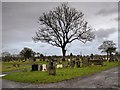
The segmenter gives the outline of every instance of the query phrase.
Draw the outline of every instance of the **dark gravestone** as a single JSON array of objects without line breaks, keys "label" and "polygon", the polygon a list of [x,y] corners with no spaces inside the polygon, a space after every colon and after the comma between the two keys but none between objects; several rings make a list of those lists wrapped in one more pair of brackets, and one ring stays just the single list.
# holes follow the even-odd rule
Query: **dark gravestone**
[{"label": "dark gravestone", "polygon": [[109,62],[110,62],[114,61],[114,57],[112,53],[110,56],[110,58]]},{"label": "dark gravestone", "polygon": [[36,58],[34,58],[33,60],[35,63],[36,59]]},{"label": "dark gravestone", "polygon": [[73,59],[73,63],[75,66],[75,61]]},{"label": "dark gravestone", "polygon": [[100,65],[103,66],[103,60],[101,59],[91,59],[93,60],[89,60],[89,63],[96,65]]},{"label": "dark gravestone", "polygon": [[42,60],[45,61],[45,57],[43,56]]},{"label": "dark gravestone", "polygon": [[16,67],[16,64],[13,64],[13,67]]},{"label": "dark gravestone", "polygon": [[56,75],[56,71],[55,66],[50,66],[49,65],[48,70],[49,75]]},{"label": "dark gravestone", "polygon": [[38,64],[33,64],[32,67],[32,71],[38,71]]},{"label": "dark gravestone", "polygon": [[62,58],[62,61],[65,61],[65,58]]},{"label": "dark gravestone", "polygon": [[56,75],[56,69],[54,65],[53,61],[52,59],[49,63],[48,70],[49,75]]},{"label": "dark gravestone", "polygon": [[81,61],[77,60],[76,65],[76,67],[80,67],[80,62]]}]

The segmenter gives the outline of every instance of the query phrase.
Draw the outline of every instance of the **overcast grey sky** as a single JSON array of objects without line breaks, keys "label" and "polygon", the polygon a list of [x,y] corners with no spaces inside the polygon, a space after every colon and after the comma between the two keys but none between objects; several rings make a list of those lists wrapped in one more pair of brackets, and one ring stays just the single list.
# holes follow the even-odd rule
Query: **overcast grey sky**
[{"label": "overcast grey sky", "polygon": [[[36,43],[35,44],[32,40],[32,36],[36,35],[35,34],[35,31],[37,31],[39,26],[37,22],[38,22],[38,18],[42,15],[43,12],[47,12],[57,6],[61,4],[59,1],[58,3],[52,2],[8,2],[3,2],[2,5],[2,38],[3,48],[2,46],[3,51],[8,51],[12,53],[17,53],[22,49],[25,47],[27,47],[31,48],[35,51],[48,55],[62,55],[61,53],[61,49],[56,47],[54,47],[46,43],[40,43],[42,42]],[[83,2],[79,2],[73,3],[75,2],[70,2],[69,4],[70,6],[75,8],[79,11],[82,11],[85,15],[84,17],[87,22],[88,20],[89,25],[91,25],[96,31],[95,33],[96,37],[92,42],[88,42],[85,44],[81,43],[83,42],[75,41],[68,46],[70,47],[67,47],[67,54],[71,53],[72,52],[74,54],[80,54],[81,51],[84,55],[93,53],[96,54],[100,54],[100,50],[99,52],[98,47],[104,40],[113,40],[118,46],[118,3],[116,2]]]}]

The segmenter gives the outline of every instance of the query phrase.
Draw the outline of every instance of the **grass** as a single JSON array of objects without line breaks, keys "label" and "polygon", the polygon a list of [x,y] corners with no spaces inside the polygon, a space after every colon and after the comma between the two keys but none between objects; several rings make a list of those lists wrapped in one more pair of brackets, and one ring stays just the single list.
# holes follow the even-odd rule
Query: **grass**
[{"label": "grass", "polygon": [[[38,61],[40,60],[34,61],[36,62],[30,61],[29,60],[25,62],[19,61],[21,62],[17,61],[4,62],[0,62],[0,71],[1,69],[0,73],[2,71],[3,72],[7,72],[11,71],[24,69],[29,68],[31,68],[31,64],[47,64],[47,62],[43,61]],[[21,66],[19,67],[14,67],[13,64],[19,64]],[[2,65],[2,66],[1,67],[1,65]]]},{"label": "grass", "polygon": [[54,76],[50,76],[49,77],[48,72],[37,71],[31,72],[32,71],[22,72],[17,72],[10,74],[7,75],[2,78],[4,79],[11,80],[20,82],[33,83],[51,83],[61,81],[70,79],[80,76],[85,76],[98,72],[102,70],[105,70],[112,67],[117,66],[118,66],[118,62],[105,62],[105,66],[93,66],[78,68],[75,67],[74,69],[67,68],[59,69],[56,70],[56,75]]}]

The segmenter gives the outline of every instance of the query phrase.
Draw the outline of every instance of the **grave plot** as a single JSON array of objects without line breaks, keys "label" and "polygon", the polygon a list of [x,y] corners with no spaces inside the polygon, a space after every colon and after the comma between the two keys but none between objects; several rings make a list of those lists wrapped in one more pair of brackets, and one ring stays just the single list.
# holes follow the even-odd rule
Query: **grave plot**
[{"label": "grave plot", "polygon": [[53,60],[50,60],[48,68],[48,71],[49,75],[56,75],[56,70]]},{"label": "grave plot", "polygon": [[91,59],[88,61],[90,65],[94,64],[95,65],[99,65],[103,66],[103,60],[101,59]]}]

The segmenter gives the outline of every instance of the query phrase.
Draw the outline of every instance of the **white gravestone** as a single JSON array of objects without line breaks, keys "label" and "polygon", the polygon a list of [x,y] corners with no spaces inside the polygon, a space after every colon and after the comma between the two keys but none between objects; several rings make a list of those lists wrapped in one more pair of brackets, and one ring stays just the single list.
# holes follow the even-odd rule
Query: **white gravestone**
[{"label": "white gravestone", "polygon": [[42,66],[42,71],[47,71],[47,66],[48,65],[44,64]]},{"label": "white gravestone", "polygon": [[67,60],[70,62],[70,59]]},{"label": "white gravestone", "polygon": [[63,65],[62,64],[58,64],[57,67],[58,68],[63,68]]}]

